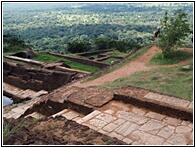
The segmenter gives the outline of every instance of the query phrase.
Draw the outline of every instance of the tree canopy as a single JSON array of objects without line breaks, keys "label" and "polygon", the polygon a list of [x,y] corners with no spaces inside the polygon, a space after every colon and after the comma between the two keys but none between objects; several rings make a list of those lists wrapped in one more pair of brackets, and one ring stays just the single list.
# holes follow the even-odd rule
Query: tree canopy
[{"label": "tree canopy", "polygon": [[164,15],[164,10],[172,13],[178,9],[181,9],[188,14],[188,19],[190,23],[193,22],[193,3],[189,2],[179,3],[166,3],[160,2],[152,3],[154,2],[144,3],[140,2],[130,3],[126,2],[122,3],[121,2],[93,3],[88,2],[84,3],[57,2],[53,3],[31,3],[25,2],[21,3],[15,2],[3,2],[3,34],[16,34],[22,40],[34,46],[34,50],[60,52],[66,52],[68,49],[68,44],[75,42],[88,42],[92,45],[93,49],[97,49],[94,43],[94,38],[105,38],[115,40],[119,42],[135,43],[135,42],[141,46],[152,43],[154,42],[153,33],[154,29],[160,24],[161,19]]},{"label": "tree canopy", "polygon": [[188,19],[187,14],[182,11],[183,10],[179,10],[175,12],[173,16],[169,15],[168,16],[168,12],[165,12],[165,14],[163,20],[161,24],[161,32],[159,36],[158,45],[161,49],[162,51],[165,55],[170,54],[171,50],[177,46],[181,46],[184,40],[183,39],[188,36],[188,35],[192,33]]}]

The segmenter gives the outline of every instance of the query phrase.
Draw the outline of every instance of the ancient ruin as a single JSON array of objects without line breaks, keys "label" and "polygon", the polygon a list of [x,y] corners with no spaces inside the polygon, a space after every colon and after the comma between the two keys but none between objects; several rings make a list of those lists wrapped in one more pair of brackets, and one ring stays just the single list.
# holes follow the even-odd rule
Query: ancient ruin
[{"label": "ancient ruin", "polygon": [[[82,83],[83,78],[94,74],[88,72],[72,69],[64,63],[59,62],[47,63],[11,56],[5,56],[13,62],[3,61],[3,93],[14,100],[14,104],[5,106],[3,112],[4,122],[10,122],[14,125],[25,121],[26,125],[19,124],[21,127],[21,131],[13,135],[4,141],[4,144],[13,145],[28,145],[32,144],[39,145],[86,145],[90,144],[101,145],[193,145],[193,102],[187,100],[137,87],[132,86],[117,88],[102,88]],[[73,60],[84,63],[99,64],[99,66],[105,69],[110,66],[101,62],[101,58],[107,58],[107,55],[100,53],[96,60],[76,57],[72,58]],[[68,55],[51,54],[71,59]],[[24,62],[29,65],[25,65],[14,62],[14,60]],[[143,56],[136,59],[142,63]],[[79,56],[89,56],[89,52]],[[134,52],[128,56],[134,55]],[[122,58],[116,57],[122,61]]]}]

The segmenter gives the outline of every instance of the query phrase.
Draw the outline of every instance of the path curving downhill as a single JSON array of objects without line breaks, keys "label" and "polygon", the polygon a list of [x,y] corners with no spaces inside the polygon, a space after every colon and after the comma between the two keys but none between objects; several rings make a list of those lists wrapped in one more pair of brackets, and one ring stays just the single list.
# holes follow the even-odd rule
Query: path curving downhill
[{"label": "path curving downhill", "polygon": [[[115,80],[120,78],[124,78],[133,74],[140,71],[148,71],[158,67],[158,66],[147,65],[147,64],[156,53],[161,52],[161,51],[156,45],[152,45],[150,49],[145,53],[139,56],[132,61],[128,63],[120,68],[114,71],[104,75],[98,78],[87,82],[83,82],[79,81],[71,85],[74,86],[83,87],[96,86],[106,84],[111,82]],[[182,64],[185,64],[191,60],[189,59],[187,59],[176,64],[168,65],[163,65],[166,66],[174,66]],[[180,48],[178,49],[183,50],[189,52],[193,52],[192,48]]]},{"label": "path curving downhill", "polygon": [[147,51],[147,52],[137,57],[137,58],[130,62],[118,69],[114,71],[104,75],[98,78],[91,81],[86,82],[82,83],[80,81],[73,84],[75,86],[81,87],[96,86],[106,84],[111,82],[119,78],[123,78],[131,75],[135,73],[136,72],[143,71],[147,71],[155,68],[158,66],[148,66],[146,65],[157,52],[161,52],[159,51],[161,50],[154,45]]}]

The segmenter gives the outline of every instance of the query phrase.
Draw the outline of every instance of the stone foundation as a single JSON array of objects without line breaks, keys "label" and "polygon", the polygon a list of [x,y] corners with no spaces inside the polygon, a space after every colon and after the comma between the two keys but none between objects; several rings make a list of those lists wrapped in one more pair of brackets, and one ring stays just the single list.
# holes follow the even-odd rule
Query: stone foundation
[{"label": "stone foundation", "polygon": [[18,87],[22,89],[31,89],[36,91],[43,90],[50,91],[68,83],[71,82],[72,78],[72,75],[76,74],[74,73],[65,72],[59,71],[53,71],[39,68],[39,69],[32,68],[16,64],[17,63],[3,62],[3,81],[11,85]]},{"label": "stone foundation", "polygon": [[49,52],[49,54],[56,56],[65,58],[66,59],[70,60],[84,64],[94,66],[101,68],[103,68],[109,66],[109,64],[104,63],[100,62],[87,59],[76,57],[69,56],[60,54],[54,53]]}]

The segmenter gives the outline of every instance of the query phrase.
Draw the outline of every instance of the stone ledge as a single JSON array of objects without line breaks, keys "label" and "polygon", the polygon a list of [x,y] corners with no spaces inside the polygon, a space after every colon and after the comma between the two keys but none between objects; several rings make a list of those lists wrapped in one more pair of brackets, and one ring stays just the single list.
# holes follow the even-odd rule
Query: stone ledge
[{"label": "stone ledge", "polygon": [[132,104],[136,106],[142,107],[147,109],[153,111],[163,114],[173,117],[179,118],[184,120],[193,121],[193,110],[190,108],[183,106],[179,106],[171,104],[167,103],[169,102],[164,102],[161,100],[152,99],[148,99],[148,97],[139,98],[135,98],[133,97],[120,94],[114,94],[114,100],[123,101],[123,102]]}]

